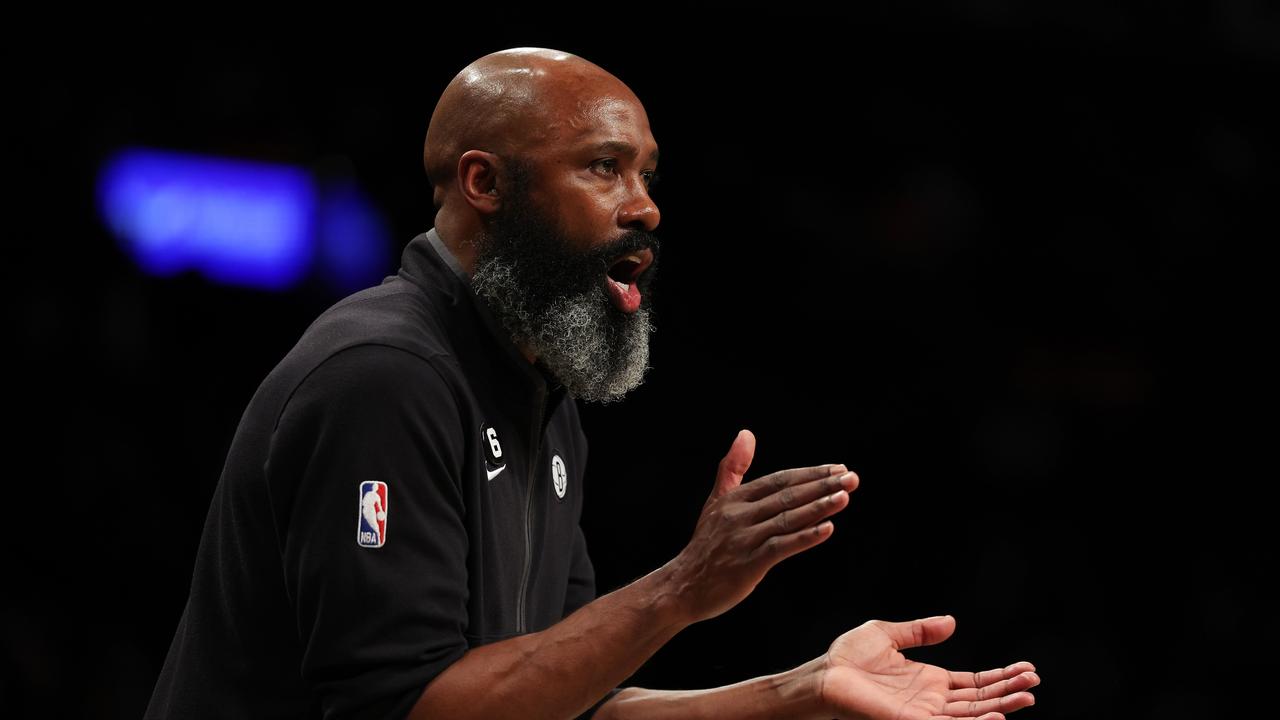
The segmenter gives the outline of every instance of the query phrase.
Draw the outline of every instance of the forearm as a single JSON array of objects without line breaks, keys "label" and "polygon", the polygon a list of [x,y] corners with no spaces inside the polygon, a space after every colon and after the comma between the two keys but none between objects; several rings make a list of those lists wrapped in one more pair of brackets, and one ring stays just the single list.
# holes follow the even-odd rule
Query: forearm
[{"label": "forearm", "polygon": [[669,564],[618,590],[597,599],[546,630],[474,648],[430,682],[409,715],[411,720],[509,717],[514,713],[529,720],[574,718],[636,671],[649,657],[691,622],[679,602],[680,583],[673,580]]},{"label": "forearm", "polygon": [[774,675],[755,678],[732,685],[704,690],[666,691],[627,687],[599,709],[592,720],[699,720],[705,718],[733,718],[737,720],[762,720],[780,718],[791,720],[830,718],[832,713],[823,712],[821,704],[821,662],[816,660],[792,670]]},{"label": "forearm", "polygon": [[[745,598],[775,563],[818,544],[830,536],[832,524],[820,521],[844,508],[858,477],[839,464],[782,470],[742,486],[754,446],[753,436],[743,430],[719,467],[716,483],[686,548],[674,560],[626,587],[595,600],[547,630],[471,649],[428,684],[410,713],[410,719],[519,717],[533,720],[573,718],[581,714],[630,675],[686,625],[721,614]],[[783,679],[753,681],[701,694],[673,695],[636,690],[628,694],[636,709],[657,712],[683,702],[708,714],[719,698],[742,706],[745,717],[770,717],[799,704],[808,706],[801,688],[811,688],[812,673],[796,673]]]}]

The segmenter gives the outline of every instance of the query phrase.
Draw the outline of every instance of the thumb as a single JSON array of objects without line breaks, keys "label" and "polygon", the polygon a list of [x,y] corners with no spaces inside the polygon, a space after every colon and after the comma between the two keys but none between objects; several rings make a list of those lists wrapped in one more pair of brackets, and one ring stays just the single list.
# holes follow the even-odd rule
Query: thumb
[{"label": "thumb", "polygon": [[955,619],[950,615],[943,615],[903,622],[873,621],[875,625],[887,634],[896,648],[900,649],[937,644],[949,638],[955,630]]},{"label": "thumb", "polygon": [[711,499],[721,496],[739,486],[753,459],[755,447],[755,437],[749,430],[743,429],[736,436],[728,452],[721,461],[718,467],[714,488],[711,495]]}]

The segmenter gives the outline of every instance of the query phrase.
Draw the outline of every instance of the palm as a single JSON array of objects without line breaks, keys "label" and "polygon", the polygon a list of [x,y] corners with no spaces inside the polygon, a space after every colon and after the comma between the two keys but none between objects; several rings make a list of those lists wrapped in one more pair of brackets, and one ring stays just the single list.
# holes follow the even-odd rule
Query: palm
[{"label": "palm", "polygon": [[1039,679],[1030,663],[1022,662],[1000,669],[975,673],[954,672],[906,658],[899,649],[941,642],[954,631],[954,619],[944,616],[910,623],[890,623],[871,621],[842,635],[833,643],[826,656],[828,667],[823,686],[823,695],[831,709],[842,718],[877,720],[949,720],[963,718],[998,720],[1006,713],[1031,705],[1035,700],[1026,690],[1038,684]]}]

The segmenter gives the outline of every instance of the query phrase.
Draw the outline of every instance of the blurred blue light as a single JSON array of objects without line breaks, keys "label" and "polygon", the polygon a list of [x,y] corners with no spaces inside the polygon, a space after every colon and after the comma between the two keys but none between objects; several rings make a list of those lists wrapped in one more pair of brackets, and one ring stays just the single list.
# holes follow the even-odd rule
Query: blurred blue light
[{"label": "blurred blue light", "polygon": [[385,268],[388,243],[385,228],[376,210],[349,183],[318,201],[318,192],[308,173],[290,166],[132,148],[116,154],[105,165],[98,179],[98,205],[104,220],[139,267],[150,274],[169,276],[188,270],[198,271],[214,282],[282,291],[301,281],[314,266],[338,291],[347,292],[376,282]]},{"label": "blurred blue light", "polygon": [[317,256],[321,273],[328,284],[343,294],[349,293],[379,283],[388,269],[388,233],[381,217],[373,206],[365,200],[353,183],[347,182],[325,190],[319,216]]}]

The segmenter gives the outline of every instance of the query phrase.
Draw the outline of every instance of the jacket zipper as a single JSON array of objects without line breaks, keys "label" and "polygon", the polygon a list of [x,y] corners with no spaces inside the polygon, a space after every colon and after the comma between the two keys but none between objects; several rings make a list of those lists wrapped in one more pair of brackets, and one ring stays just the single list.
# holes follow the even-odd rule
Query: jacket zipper
[{"label": "jacket zipper", "polygon": [[538,411],[533,420],[533,430],[534,446],[533,461],[530,463],[526,493],[525,524],[525,551],[522,578],[517,601],[517,633],[522,634],[527,632],[526,608],[527,586],[531,569],[532,554],[531,541],[531,514],[534,484],[540,461],[542,416],[545,411],[545,391],[539,389],[538,394]]}]

